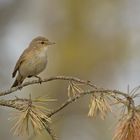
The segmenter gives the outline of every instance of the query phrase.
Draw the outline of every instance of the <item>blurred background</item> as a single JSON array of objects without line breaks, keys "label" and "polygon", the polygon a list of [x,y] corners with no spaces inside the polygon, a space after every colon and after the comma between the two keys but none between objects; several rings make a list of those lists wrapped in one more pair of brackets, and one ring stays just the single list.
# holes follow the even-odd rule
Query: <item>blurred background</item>
[{"label": "blurred background", "polygon": [[[97,86],[113,89],[119,89],[123,91],[127,91],[127,87],[129,84],[131,89],[139,85],[140,85],[140,63],[139,65],[140,57],[140,0],[116,0],[118,1],[110,0],[0,0],[0,89],[3,90],[8,89],[14,81],[11,76],[16,62],[22,52],[33,38],[40,35],[45,36],[51,41],[56,42],[56,45],[49,49],[48,56],[48,64],[47,68],[40,76],[44,78],[51,76],[61,75],[74,76],[85,79],[94,81]],[[58,114],[56,116],[53,121],[52,126],[58,136],[61,140],[111,140],[112,134],[114,129],[116,114],[110,115],[103,121],[99,118],[95,119],[87,117],[88,109],[88,98],[84,98],[66,108]],[[47,95],[52,98],[57,98],[58,102],[49,104],[50,108],[55,108],[67,98],[67,83],[61,82],[58,81],[40,85],[29,86],[5,98],[14,98],[15,96],[26,97],[30,94],[34,97],[41,95]],[[43,140],[50,139],[47,133],[45,131],[42,136],[35,136],[31,137],[25,136],[21,137],[13,136],[13,134],[9,131],[13,124],[7,120],[12,112],[11,109],[4,108],[2,107],[0,111],[0,138],[4,140]],[[137,98],[137,103],[140,103]]]}]

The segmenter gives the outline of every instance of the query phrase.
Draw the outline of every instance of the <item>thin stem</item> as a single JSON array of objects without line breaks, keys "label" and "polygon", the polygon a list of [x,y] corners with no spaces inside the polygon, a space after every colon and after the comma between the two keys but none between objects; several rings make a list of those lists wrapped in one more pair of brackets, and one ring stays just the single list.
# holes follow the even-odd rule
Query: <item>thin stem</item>
[{"label": "thin stem", "polygon": [[56,77],[52,77],[40,80],[34,80],[27,82],[26,82],[19,86],[15,87],[12,88],[2,92],[0,92],[0,96],[4,96],[14,92],[18,90],[20,90],[24,87],[29,86],[27,85],[37,84],[41,82],[42,83],[46,82],[46,83],[51,81],[58,80],[59,80],[74,81],[79,83],[87,85],[95,89],[97,89],[96,85],[93,84],[89,81],[78,79],[80,78],[65,76],[54,76]]},{"label": "thin stem", "polygon": [[[125,97],[126,101],[127,99],[129,103],[129,107],[133,109],[134,107],[135,109],[134,101],[132,97],[128,94],[117,90],[112,90],[100,88],[97,88],[97,86],[93,84],[89,81],[78,79],[80,78],[65,76],[54,76],[56,77],[52,77],[40,80],[35,80],[27,82],[25,82],[25,83],[21,85],[10,89],[6,91],[0,92],[0,96],[4,96],[14,92],[26,86],[34,84],[37,84],[41,82],[41,83],[46,82],[46,83],[52,81],[57,80],[61,80],[72,81],[86,85],[87,85],[93,88],[93,90],[82,92],[75,96],[67,100],[59,107],[55,110],[49,114],[50,117],[58,112],[67,106],[72,103],[76,100],[84,96],[84,95],[91,94],[100,93],[109,94],[120,95],[124,97]],[[15,108],[19,110],[20,110],[22,109],[18,106],[14,104],[15,100],[19,100],[20,99],[17,99],[13,100],[0,100],[0,104],[1,106],[5,106]]]},{"label": "thin stem", "polygon": [[0,106],[3,106],[13,108],[19,110],[21,110],[21,107],[17,105],[15,105],[15,101],[17,100],[0,100]]},{"label": "thin stem", "polygon": [[[121,95],[126,97],[129,96],[125,93],[115,90],[108,90],[100,89],[98,90],[94,90],[83,92],[82,92],[71,98],[70,98],[67,100],[60,106],[49,114],[48,116],[51,117],[57,113],[62,110],[70,104],[74,102],[76,101],[74,100],[77,100],[82,97],[86,95],[87,95],[91,94],[89,95],[93,94],[91,95],[98,93],[106,93],[107,94],[112,93]],[[126,103],[123,104],[126,105]],[[134,109],[134,106],[133,107]]]}]

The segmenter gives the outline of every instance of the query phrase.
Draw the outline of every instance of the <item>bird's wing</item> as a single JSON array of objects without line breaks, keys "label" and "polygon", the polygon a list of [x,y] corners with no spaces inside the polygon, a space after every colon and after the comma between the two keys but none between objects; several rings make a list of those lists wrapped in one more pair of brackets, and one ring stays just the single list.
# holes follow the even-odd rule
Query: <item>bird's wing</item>
[{"label": "bird's wing", "polygon": [[17,72],[18,71],[21,64],[24,60],[23,57],[23,55],[21,55],[16,64],[14,70],[12,74],[13,79],[14,78]]},{"label": "bird's wing", "polygon": [[[16,74],[19,69],[19,68],[24,61],[26,60],[26,56],[28,55],[31,50],[29,47],[28,48],[24,50],[24,51],[19,58],[15,66],[14,70],[12,74],[13,79],[14,78]],[[28,53],[27,54],[27,52],[28,52]]]}]

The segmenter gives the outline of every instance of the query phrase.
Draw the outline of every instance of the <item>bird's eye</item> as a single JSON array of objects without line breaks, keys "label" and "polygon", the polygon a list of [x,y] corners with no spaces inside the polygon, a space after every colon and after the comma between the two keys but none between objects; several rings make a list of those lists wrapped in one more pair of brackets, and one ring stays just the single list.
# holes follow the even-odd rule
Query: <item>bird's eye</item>
[{"label": "bird's eye", "polygon": [[46,42],[42,41],[41,40],[41,44],[44,44]]}]

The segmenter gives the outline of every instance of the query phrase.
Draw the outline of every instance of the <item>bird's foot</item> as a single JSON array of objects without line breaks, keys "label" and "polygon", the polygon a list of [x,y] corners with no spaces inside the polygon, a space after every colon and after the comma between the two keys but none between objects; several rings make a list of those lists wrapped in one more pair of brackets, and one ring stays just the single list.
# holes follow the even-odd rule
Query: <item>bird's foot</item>
[{"label": "bird's foot", "polygon": [[19,85],[18,88],[20,90],[22,90],[23,87]]},{"label": "bird's foot", "polygon": [[34,77],[38,78],[40,85],[42,82],[42,81],[41,77],[37,76]]}]

